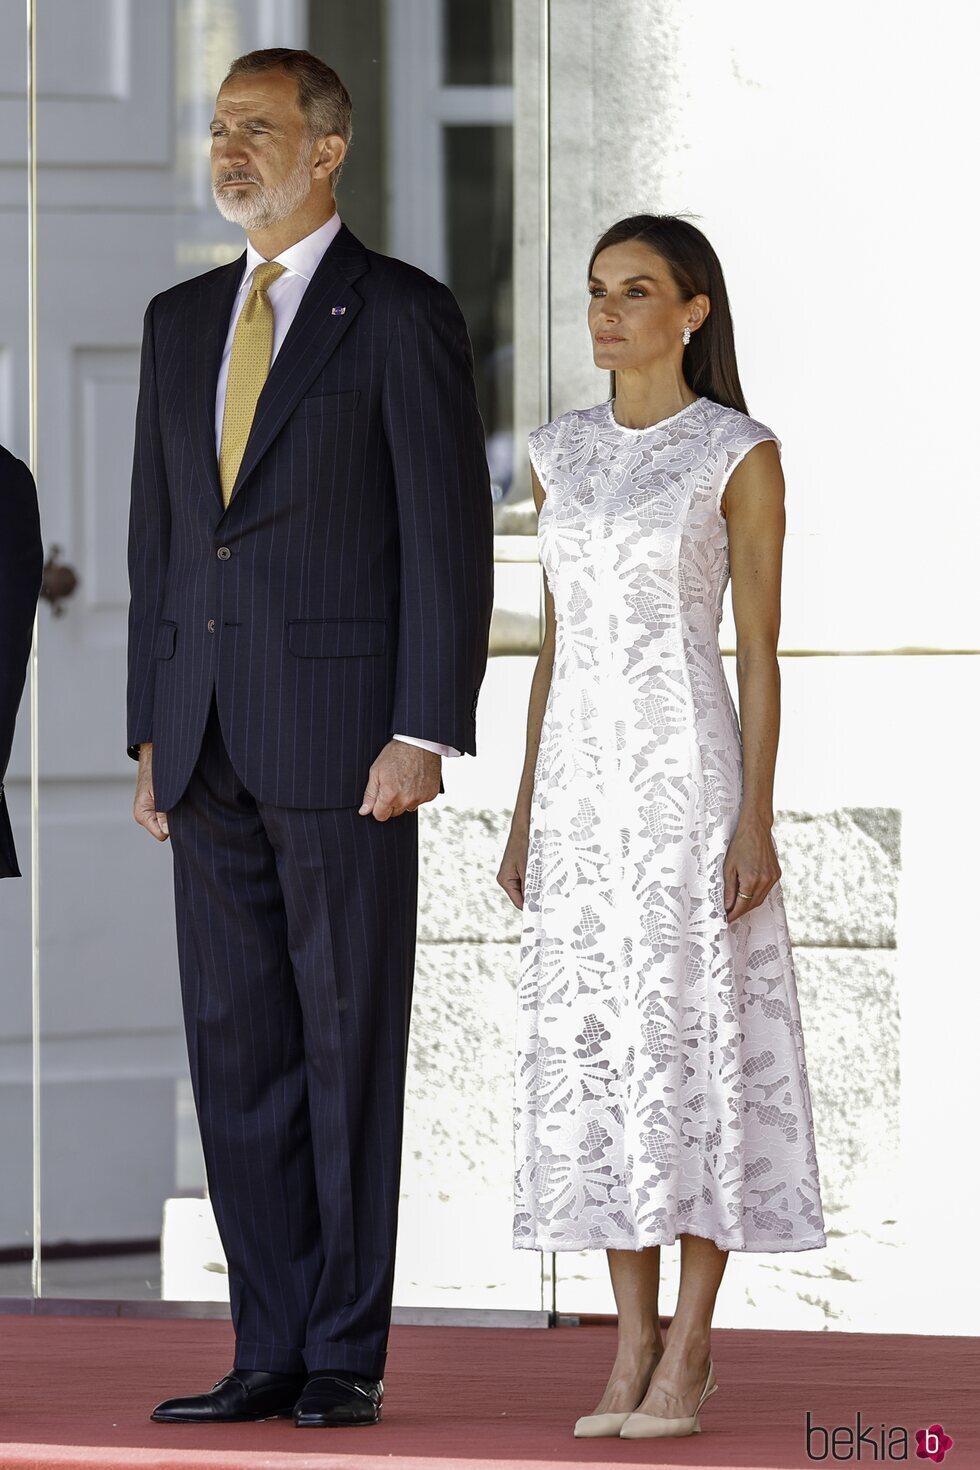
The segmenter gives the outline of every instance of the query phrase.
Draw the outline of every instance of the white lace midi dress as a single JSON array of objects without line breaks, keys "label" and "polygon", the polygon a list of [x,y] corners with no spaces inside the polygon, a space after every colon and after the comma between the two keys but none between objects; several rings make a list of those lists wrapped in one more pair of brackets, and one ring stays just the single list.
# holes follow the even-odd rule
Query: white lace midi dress
[{"label": "white lace midi dress", "polygon": [[796,978],[780,886],[731,926],[725,914],[723,863],[740,814],[742,736],[717,640],[729,570],[727,527],[719,502],[731,471],[756,443],[779,438],[762,423],[704,397],[650,428],[632,430],[616,423],[610,402],[566,413],[530,434],[530,454],[546,496],[539,519],[538,547],[556,611],[556,649],[534,780],[521,940],[516,1061],[514,1246],[551,1251],[669,1245],[682,1233],[709,1238],[726,1251],[800,1251],[826,1245]]}]

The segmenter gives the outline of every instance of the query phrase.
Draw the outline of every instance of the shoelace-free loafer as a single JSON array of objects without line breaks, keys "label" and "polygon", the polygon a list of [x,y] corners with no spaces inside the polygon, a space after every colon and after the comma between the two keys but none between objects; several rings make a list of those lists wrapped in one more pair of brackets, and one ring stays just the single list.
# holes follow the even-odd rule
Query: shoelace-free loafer
[{"label": "shoelace-free loafer", "polygon": [[368,1379],[349,1374],[318,1372],[310,1375],[294,1410],[294,1422],[297,1427],[352,1427],[376,1424],[380,1421],[383,1396],[383,1384],[380,1380]]},{"label": "shoelace-free loafer", "polygon": [[303,1389],[306,1375],[290,1375],[247,1369],[234,1369],[206,1393],[162,1401],[149,1416],[154,1422],[171,1423],[221,1423],[251,1421],[291,1416]]}]

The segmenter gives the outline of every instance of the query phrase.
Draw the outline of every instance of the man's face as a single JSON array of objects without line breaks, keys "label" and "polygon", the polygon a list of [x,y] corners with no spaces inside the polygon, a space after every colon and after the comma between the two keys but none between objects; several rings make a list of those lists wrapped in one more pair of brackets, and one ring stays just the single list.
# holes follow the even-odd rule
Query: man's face
[{"label": "man's face", "polygon": [[212,189],[217,206],[223,217],[250,230],[265,229],[289,217],[305,202],[312,188],[314,143],[297,100],[298,88],[296,80],[279,70],[230,77],[219,91],[211,127]]}]

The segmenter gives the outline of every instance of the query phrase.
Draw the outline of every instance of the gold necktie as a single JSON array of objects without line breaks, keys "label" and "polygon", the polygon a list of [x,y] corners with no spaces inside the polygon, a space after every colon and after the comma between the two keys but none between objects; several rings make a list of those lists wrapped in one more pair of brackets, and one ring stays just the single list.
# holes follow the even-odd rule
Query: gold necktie
[{"label": "gold necktie", "polygon": [[287,268],[274,261],[258,266],[253,273],[250,291],[237,321],[230,358],[223,415],[219,457],[219,474],[224,506],[228,507],[249,436],[258,398],[268,375],[271,361],[274,331],[274,314],[266,290]]}]

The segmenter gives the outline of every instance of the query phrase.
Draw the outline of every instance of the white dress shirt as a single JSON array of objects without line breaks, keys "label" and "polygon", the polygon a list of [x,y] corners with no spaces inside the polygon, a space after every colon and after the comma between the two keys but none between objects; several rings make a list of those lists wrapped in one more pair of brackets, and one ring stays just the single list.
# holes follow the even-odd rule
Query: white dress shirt
[{"label": "white dress shirt", "polygon": [[[341,228],[340,216],[336,211],[323,225],[273,258],[286,268],[283,274],[269,286],[267,293],[274,315],[273,362],[296,315],[304,293],[324,254]],[[217,382],[215,413],[216,453],[220,454],[221,437],[228,373],[234,335],[239,315],[245,303],[254,270],[267,260],[248,242],[243,276],[232,312]],[[460,751],[448,745],[395,733],[393,739],[416,745],[444,756],[460,756]]]}]

